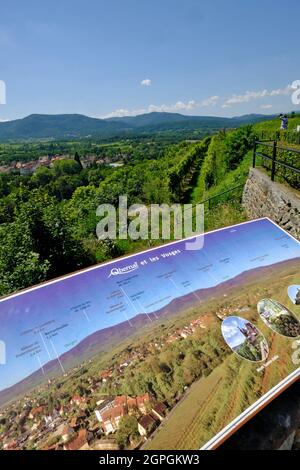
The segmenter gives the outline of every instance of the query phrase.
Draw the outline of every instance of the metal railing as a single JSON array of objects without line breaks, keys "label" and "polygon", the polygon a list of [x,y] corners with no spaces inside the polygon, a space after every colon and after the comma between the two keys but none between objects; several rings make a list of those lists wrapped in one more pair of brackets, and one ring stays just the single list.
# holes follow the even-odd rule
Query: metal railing
[{"label": "metal railing", "polygon": [[[239,193],[236,191],[244,188],[244,184],[239,184],[222,192],[201,201],[192,205],[190,208],[186,209],[186,211],[192,211],[191,217],[193,217],[193,210],[198,206],[203,204],[205,212],[209,212],[213,208],[214,208],[222,204],[231,203],[234,201],[241,204],[242,196],[242,191]],[[223,197],[229,195],[227,194],[231,193],[232,197],[223,199]],[[236,197],[234,197],[234,192],[235,194]]]},{"label": "metal railing", "polygon": [[[228,200],[223,200],[222,202],[222,197],[230,193],[234,193],[237,190],[245,186],[243,185],[245,184],[240,184],[236,186],[228,189],[222,192],[208,198],[202,201],[201,200],[201,204],[207,204],[208,206],[208,210],[210,210],[213,206],[213,202],[217,201],[216,202],[215,206],[217,206],[219,204],[228,202]],[[228,199],[232,201],[235,198],[232,198]],[[240,199],[241,199],[241,197],[237,198]]]},{"label": "metal railing", "polygon": [[[299,175],[300,175],[300,163],[298,168],[278,158],[278,152],[283,151],[298,155],[300,161],[300,150],[292,148],[286,147],[281,146],[277,141],[261,140],[262,141],[255,141],[254,145],[253,154],[253,166],[255,169],[257,161],[257,157],[261,157],[264,162],[270,162],[271,166],[271,180],[275,182],[275,177],[277,173],[277,167],[283,168]],[[268,148],[272,150],[271,156],[263,151],[258,151],[258,147]]]}]

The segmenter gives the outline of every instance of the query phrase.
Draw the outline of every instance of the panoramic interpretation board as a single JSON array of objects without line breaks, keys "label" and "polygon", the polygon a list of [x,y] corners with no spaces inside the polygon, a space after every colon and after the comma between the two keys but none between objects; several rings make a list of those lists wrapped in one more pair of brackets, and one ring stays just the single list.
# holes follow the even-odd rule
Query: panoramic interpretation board
[{"label": "panoramic interpretation board", "polygon": [[[180,241],[91,268],[2,299],[0,303],[0,415],[7,425],[0,427],[0,439],[4,448],[75,448],[83,429],[87,430],[85,445],[94,448],[117,445],[119,424],[127,419],[132,429],[124,446],[159,450],[215,448],[247,420],[300,376],[300,243],[268,219],[260,219],[205,234],[203,247],[198,250],[188,250],[186,240]],[[67,425],[70,436],[66,440],[62,430]]]}]

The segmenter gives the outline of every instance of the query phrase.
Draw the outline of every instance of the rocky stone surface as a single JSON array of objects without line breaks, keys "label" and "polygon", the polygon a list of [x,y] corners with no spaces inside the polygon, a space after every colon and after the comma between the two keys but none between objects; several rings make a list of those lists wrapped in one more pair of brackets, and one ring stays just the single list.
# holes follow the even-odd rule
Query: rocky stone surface
[{"label": "rocky stone surface", "polygon": [[300,381],[298,381],[248,422],[218,449],[221,451],[230,450],[300,450]]},{"label": "rocky stone surface", "polygon": [[300,192],[290,188],[282,184],[276,182],[272,182],[268,175],[256,168],[251,168],[245,187],[243,197],[243,204],[250,219],[265,217],[269,217],[271,219],[296,238],[300,240]]}]

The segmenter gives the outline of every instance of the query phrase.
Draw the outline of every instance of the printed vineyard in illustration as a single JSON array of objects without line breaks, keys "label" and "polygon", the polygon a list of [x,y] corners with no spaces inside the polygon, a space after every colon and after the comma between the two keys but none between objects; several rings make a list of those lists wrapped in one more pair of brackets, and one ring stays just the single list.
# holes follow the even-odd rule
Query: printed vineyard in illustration
[{"label": "printed vineyard in illustration", "polygon": [[[294,342],[299,334],[300,310],[290,297],[289,287],[300,285],[300,244],[267,219],[242,224],[206,234],[203,250],[186,251],[185,241],[181,241],[96,267],[9,297],[0,301],[1,339],[6,348],[6,363],[0,367],[1,444],[3,448],[38,449],[137,449],[199,449],[213,446],[228,433],[227,427],[281,382],[299,374],[299,366],[293,362]],[[125,268],[135,265],[135,270]]]}]

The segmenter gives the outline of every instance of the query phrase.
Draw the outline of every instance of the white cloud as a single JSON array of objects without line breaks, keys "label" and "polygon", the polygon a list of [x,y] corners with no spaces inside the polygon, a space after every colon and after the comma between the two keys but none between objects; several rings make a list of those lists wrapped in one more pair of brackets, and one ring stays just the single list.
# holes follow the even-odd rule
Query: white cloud
[{"label": "white cloud", "polygon": [[202,107],[206,107],[215,106],[218,102],[220,99],[220,97],[218,96],[212,96],[202,101],[200,104]]},{"label": "white cloud", "polygon": [[0,104],[6,104],[6,83],[2,80],[0,80]]},{"label": "white cloud", "polygon": [[118,109],[106,115],[101,117],[105,119],[115,117],[134,116],[147,113],[154,112],[174,112],[191,111],[197,108],[198,106],[197,102],[194,100],[187,101],[189,102],[177,101],[176,103],[168,105],[167,104],[157,105],[150,104],[148,107],[131,110],[123,108]]},{"label": "white cloud", "polygon": [[174,104],[169,105],[163,104],[158,106],[156,105],[150,105],[148,108],[148,112],[171,112],[186,111],[190,111],[196,109],[198,106],[195,100],[191,100],[187,102],[179,101],[178,101]]},{"label": "white cloud", "polygon": [[243,95],[237,95],[235,94],[226,100],[224,104],[228,106],[241,103],[246,103],[252,100],[264,98],[264,97],[268,96],[268,91],[266,90],[262,90],[264,91],[256,91],[258,92],[252,91],[248,91]]},{"label": "white cloud", "polygon": [[141,86],[143,86],[150,87],[152,84],[152,80],[150,79],[145,79],[140,82]]},{"label": "white cloud", "polygon": [[[225,109],[231,108],[233,105],[247,103],[252,101],[270,98],[280,96],[290,96],[296,89],[291,85],[285,86],[287,87],[270,90],[266,89],[257,91],[247,91],[243,94],[234,94],[226,98],[215,95],[206,98],[201,101],[191,100],[185,102],[180,100],[172,104],[167,104],[155,105],[153,104],[137,109],[130,110],[125,108],[118,109],[104,116],[100,116],[103,118],[134,116],[151,112],[191,112],[197,109],[206,108],[213,108],[218,105]],[[141,82],[141,86],[151,86],[152,82],[150,79],[146,79]],[[263,104],[260,109],[271,109],[273,105],[271,104]]]},{"label": "white cloud", "polygon": [[[134,116],[142,114],[147,113],[147,109],[142,108],[142,109],[129,110],[124,108],[121,108],[102,116],[100,116],[100,118],[105,119],[117,117]],[[99,119],[99,115],[94,117],[98,117]]]},{"label": "white cloud", "polygon": [[266,89],[258,91],[246,91],[246,93],[241,95],[233,94],[231,97],[227,98],[225,102],[222,107],[224,108],[229,107],[236,104],[247,103],[253,100],[262,99],[267,97],[282,96],[287,96],[293,94],[294,88],[290,85],[285,86],[287,87],[271,90]]},{"label": "white cloud", "polygon": [[295,89],[293,86],[293,85],[290,84],[285,87],[286,88],[281,88],[270,91],[270,95],[268,96],[288,96],[292,94]]}]

